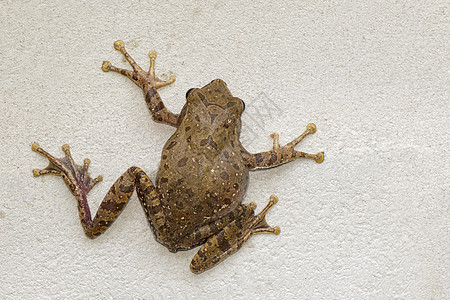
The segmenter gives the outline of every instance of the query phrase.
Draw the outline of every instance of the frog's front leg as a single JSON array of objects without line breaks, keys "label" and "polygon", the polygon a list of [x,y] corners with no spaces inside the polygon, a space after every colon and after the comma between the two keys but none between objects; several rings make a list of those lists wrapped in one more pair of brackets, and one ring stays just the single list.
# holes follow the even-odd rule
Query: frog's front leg
[{"label": "frog's front leg", "polygon": [[265,216],[269,210],[278,200],[277,196],[272,195],[269,202],[258,215],[254,215],[254,210],[257,205],[253,202],[248,205],[242,205],[236,212],[240,212],[218,233],[210,237],[206,242],[199,250],[192,260],[190,267],[192,271],[197,274],[203,272],[219,263],[229,256],[237,251],[253,234],[262,233],[272,233],[277,235],[281,232],[279,226],[271,227],[266,223]]},{"label": "frog's front leg", "polygon": [[272,150],[255,154],[251,154],[241,146],[241,152],[244,160],[248,168],[252,170],[270,168],[278,166],[282,164],[287,163],[301,157],[312,159],[319,163],[323,162],[324,158],[324,152],[320,152],[316,154],[311,154],[294,150],[295,146],[308,135],[316,132],[316,126],[311,123],[307,125],[306,130],[298,137],[289,143],[281,147],[278,141],[278,134],[272,132],[271,136],[273,139],[273,146]]},{"label": "frog's front leg", "polygon": [[75,164],[70,153],[70,149],[68,145],[63,145],[62,148],[66,156],[62,158],[56,158],[41,148],[38,143],[33,143],[32,150],[49,159],[50,164],[44,169],[36,169],[32,171],[35,177],[48,174],[61,176],[77,200],[79,214],[82,226],[86,235],[91,238],[95,238],[103,233],[115,220],[125,207],[135,187],[142,205],[147,216],[148,221],[152,224],[158,239],[158,235],[164,231],[165,221],[165,216],[158,196],[152,183],[144,171],[137,167],[131,167],[113,184],[100,205],[94,218],[91,217],[91,212],[87,200],[87,195],[93,186],[102,180],[101,176],[92,180],[88,173],[89,159],[85,159],[83,167]]},{"label": "frog's front leg", "polygon": [[144,71],[125,50],[124,42],[119,40],[114,43],[114,48],[122,53],[132,67],[133,71],[123,69],[112,66],[109,61],[103,61],[102,70],[106,72],[113,71],[128,77],[130,79],[136,84],[143,89],[147,106],[154,120],[158,122],[166,123],[173,126],[177,126],[178,115],[171,112],[166,108],[157,91],[158,88],[171,84],[175,81],[175,77],[171,77],[166,81],[159,79],[155,74],[155,61],[157,54],[153,50],[148,53],[150,60],[150,67],[148,72]]}]

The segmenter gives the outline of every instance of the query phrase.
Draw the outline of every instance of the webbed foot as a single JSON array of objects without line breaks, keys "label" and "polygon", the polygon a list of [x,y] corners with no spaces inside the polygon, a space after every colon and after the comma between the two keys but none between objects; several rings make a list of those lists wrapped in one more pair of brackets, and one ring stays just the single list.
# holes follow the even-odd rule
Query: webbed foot
[{"label": "webbed foot", "polygon": [[301,142],[307,135],[315,133],[317,129],[315,124],[309,123],[307,126],[305,131],[298,137],[289,143],[281,147],[279,143],[279,136],[277,133],[273,133],[270,135],[273,140],[273,150],[280,155],[290,159],[294,158],[303,157],[312,159],[319,163],[323,162],[324,158],[324,152],[320,152],[316,154],[312,154],[301,152],[294,150],[295,146]]},{"label": "webbed foot", "polygon": [[[265,216],[270,209],[278,202],[278,197],[274,195],[271,195],[268,203],[259,214],[255,215],[252,221],[247,225],[250,230],[251,228],[251,232],[252,234],[261,233],[272,233],[276,235],[280,234],[280,230],[279,226],[276,226],[272,227],[268,225],[265,219]],[[254,209],[256,209],[256,203],[252,202],[251,201],[250,206]]]},{"label": "webbed foot", "polygon": [[99,176],[92,180],[88,173],[90,161],[87,157],[82,166],[78,165],[74,162],[70,152],[70,147],[66,143],[61,147],[65,154],[65,157],[61,158],[56,158],[41,148],[39,144],[35,142],[32,145],[32,150],[40,154],[49,160],[49,165],[43,169],[34,169],[32,174],[36,177],[43,175],[51,174],[63,177],[64,180],[74,195],[81,194],[86,195],[98,182],[102,181],[102,176]]},{"label": "webbed foot", "polygon": [[148,55],[150,59],[150,69],[146,73],[134,60],[128,53],[125,49],[124,42],[119,40],[114,43],[114,48],[122,53],[131,66],[133,71],[128,70],[115,67],[108,61],[104,61],[102,65],[102,70],[105,72],[111,71],[119,73],[126,76],[143,89],[146,83],[148,83],[156,89],[170,84],[175,81],[175,77],[171,76],[168,80],[165,81],[159,78],[155,74],[155,60],[157,56],[156,51],[150,51]]}]

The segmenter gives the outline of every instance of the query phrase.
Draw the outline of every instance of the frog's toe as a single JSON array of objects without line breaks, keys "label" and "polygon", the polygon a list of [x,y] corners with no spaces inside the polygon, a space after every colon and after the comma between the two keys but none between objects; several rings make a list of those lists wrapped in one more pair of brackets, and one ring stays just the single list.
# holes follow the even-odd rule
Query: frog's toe
[{"label": "frog's toe", "polygon": [[110,61],[103,61],[102,66],[102,70],[105,72],[109,72],[111,69],[112,65]]},{"label": "frog's toe", "polygon": [[307,126],[307,130],[309,130],[311,134],[314,134],[317,130],[317,128],[315,124],[311,123],[310,122]]},{"label": "frog's toe", "polygon": [[273,133],[269,136],[273,139],[273,149],[278,149],[280,148],[279,139],[279,134],[277,133]]},{"label": "frog's toe", "polygon": [[122,40],[119,40],[115,41],[113,45],[115,49],[115,50],[122,51],[123,48],[124,50],[124,42]]},{"label": "frog's toe", "polygon": [[147,73],[147,80],[157,89],[164,86],[168,85],[172,83],[176,80],[174,76],[169,76],[171,77],[167,80],[163,80],[159,78],[155,75],[155,61],[157,57],[157,53],[154,51],[150,51],[148,54],[150,61],[150,65],[149,69]]},{"label": "frog's toe", "polygon": [[324,160],[324,152],[320,152],[316,154],[315,162],[316,161],[318,163],[322,163]]},{"label": "frog's toe", "polygon": [[274,232],[272,232],[276,235],[279,235],[281,231],[279,226],[275,226],[274,228]]}]

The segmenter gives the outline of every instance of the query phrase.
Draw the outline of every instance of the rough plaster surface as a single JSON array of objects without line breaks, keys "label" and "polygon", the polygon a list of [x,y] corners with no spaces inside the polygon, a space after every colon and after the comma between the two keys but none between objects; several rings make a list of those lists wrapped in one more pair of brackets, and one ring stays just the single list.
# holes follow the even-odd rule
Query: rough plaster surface
[{"label": "rough plaster surface", "polygon": [[[239,1],[158,1],[86,2],[78,5],[71,1],[0,1],[1,98],[0,213],[0,299],[48,298],[145,299],[153,297],[219,298],[388,299],[449,299],[449,186],[448,1],[256,1],[246,4]],[[37,141],[54,154],[61,155],[60,145],[70,143],[76,161],[91,157],[93,175],[103,174],[105,181],[92,192],[89,199],[94,211],[111,184],[128,166],[139,165],[154,177],[163,143],[173,132],[173,128],[151,122],[140,91],[128,79],[100,71],[101,60],[110,60],[118,66],[129,67],[111,45],[120,37],[139,64],[148,65],[147,53],[151,48],[158,51],[157,69],[160,75],[177,75],[176,83],[161,90],[162,97],[173,111],[180,111],[187,89],[203,85],[218,77],[225,80],[233,94],[247,101],[242,137],[244,145],[252,152],[267,150],[271,144],[269,133],[278,131],[282,143],[292,140],[308,122],[315,122],[319,131],[296,148],[308,152],[326,151],[324,164],[302,160],[274,169],[252,173],[245,202],[256,201],[261,209],[272,193],[281,199],[268,216],[268,222],[282,228],[280,236],[266,235],[253,236],[238,253],[203,275],[193,275],[187,267],[196,250],[172,254],[154,240],[135,195],[116,223],[102,237],[91,241],[83,235],[73,197],[58,177],[32,178],[31,169],[46,166],[46,160],[31,151],[31,143]]]}]

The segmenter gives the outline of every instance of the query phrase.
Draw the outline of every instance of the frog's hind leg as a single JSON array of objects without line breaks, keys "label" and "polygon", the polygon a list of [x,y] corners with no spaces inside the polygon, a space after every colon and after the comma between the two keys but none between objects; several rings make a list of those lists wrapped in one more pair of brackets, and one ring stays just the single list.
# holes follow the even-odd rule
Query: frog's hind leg
[{"label": "frog's hind leg", "polygon": [[178,115],[171,112],[166,108],[157,91],[161,87],[171,84],[175,81],[175,77],[173,75],[166,81],[159,78],[155,75],[155,60],[157,56],[156,52],[152,51],[148,53],[150,60],[150,68],[146,73],[134,60],[125,49],[124,42],[119,40],[114,43],[114,48],[122,53],[131,66],[134,71],[119,68],[114,66],[108,61],[104,61],[102,65],[102,70],[106,72],[111,71],[119,73],[127,77],[137,85],[143,89],[147,106],[151,113],[153,119],[158,122],[162,122],[174,126],[178,125],[177,124]]},{"label": "frog's hind leg", "polygon": [[89,238],[94,238],[100,235],[109,228],[125,207],[136,186],[138,195],[146,213],[149,222],[154,224],[155,231],[161,230],[165,223],[165,216],[161,213],[162,209],[157,194],[153,185],[145,173],[139,167],[131,167],[121,176],[113,184],[100,205],[94,218],[92,218],[90,209],[87,200],[87,195],[93,186],[102,180],[101,175],[92,180],[88,173],[89,159],[85,159],[83,166],[76,165],[73,160],[70,151],[70,147],[66,144],[61,147],[66,156],[62,158],[56,158],[41,148],[38,143],[33,143],[32,150],[40,154],[48,159],[50,163],[44,170],[36,169],[32,171],[35,177],[50,174],[61,176],[77,200],[79,215],[84,232]]},{"label": "frog's hind leg", "polygon": [[266,223],[265,216],[269,210],[278,200],[277,196],[272,195],[269,202],[260,213],[255,216],[254,211],[257,205],[253,202],[248,205],[242,205],[244,209],[243,213],[227,225],[216,235],[210,237],[197,253],[194,257],[190,265],[192,272],[198,274],[214,266],[235,252],[249,239],[251,235],[259,233],[268,233],[279,234],[281,229],[277,226],[271,227]]}]

